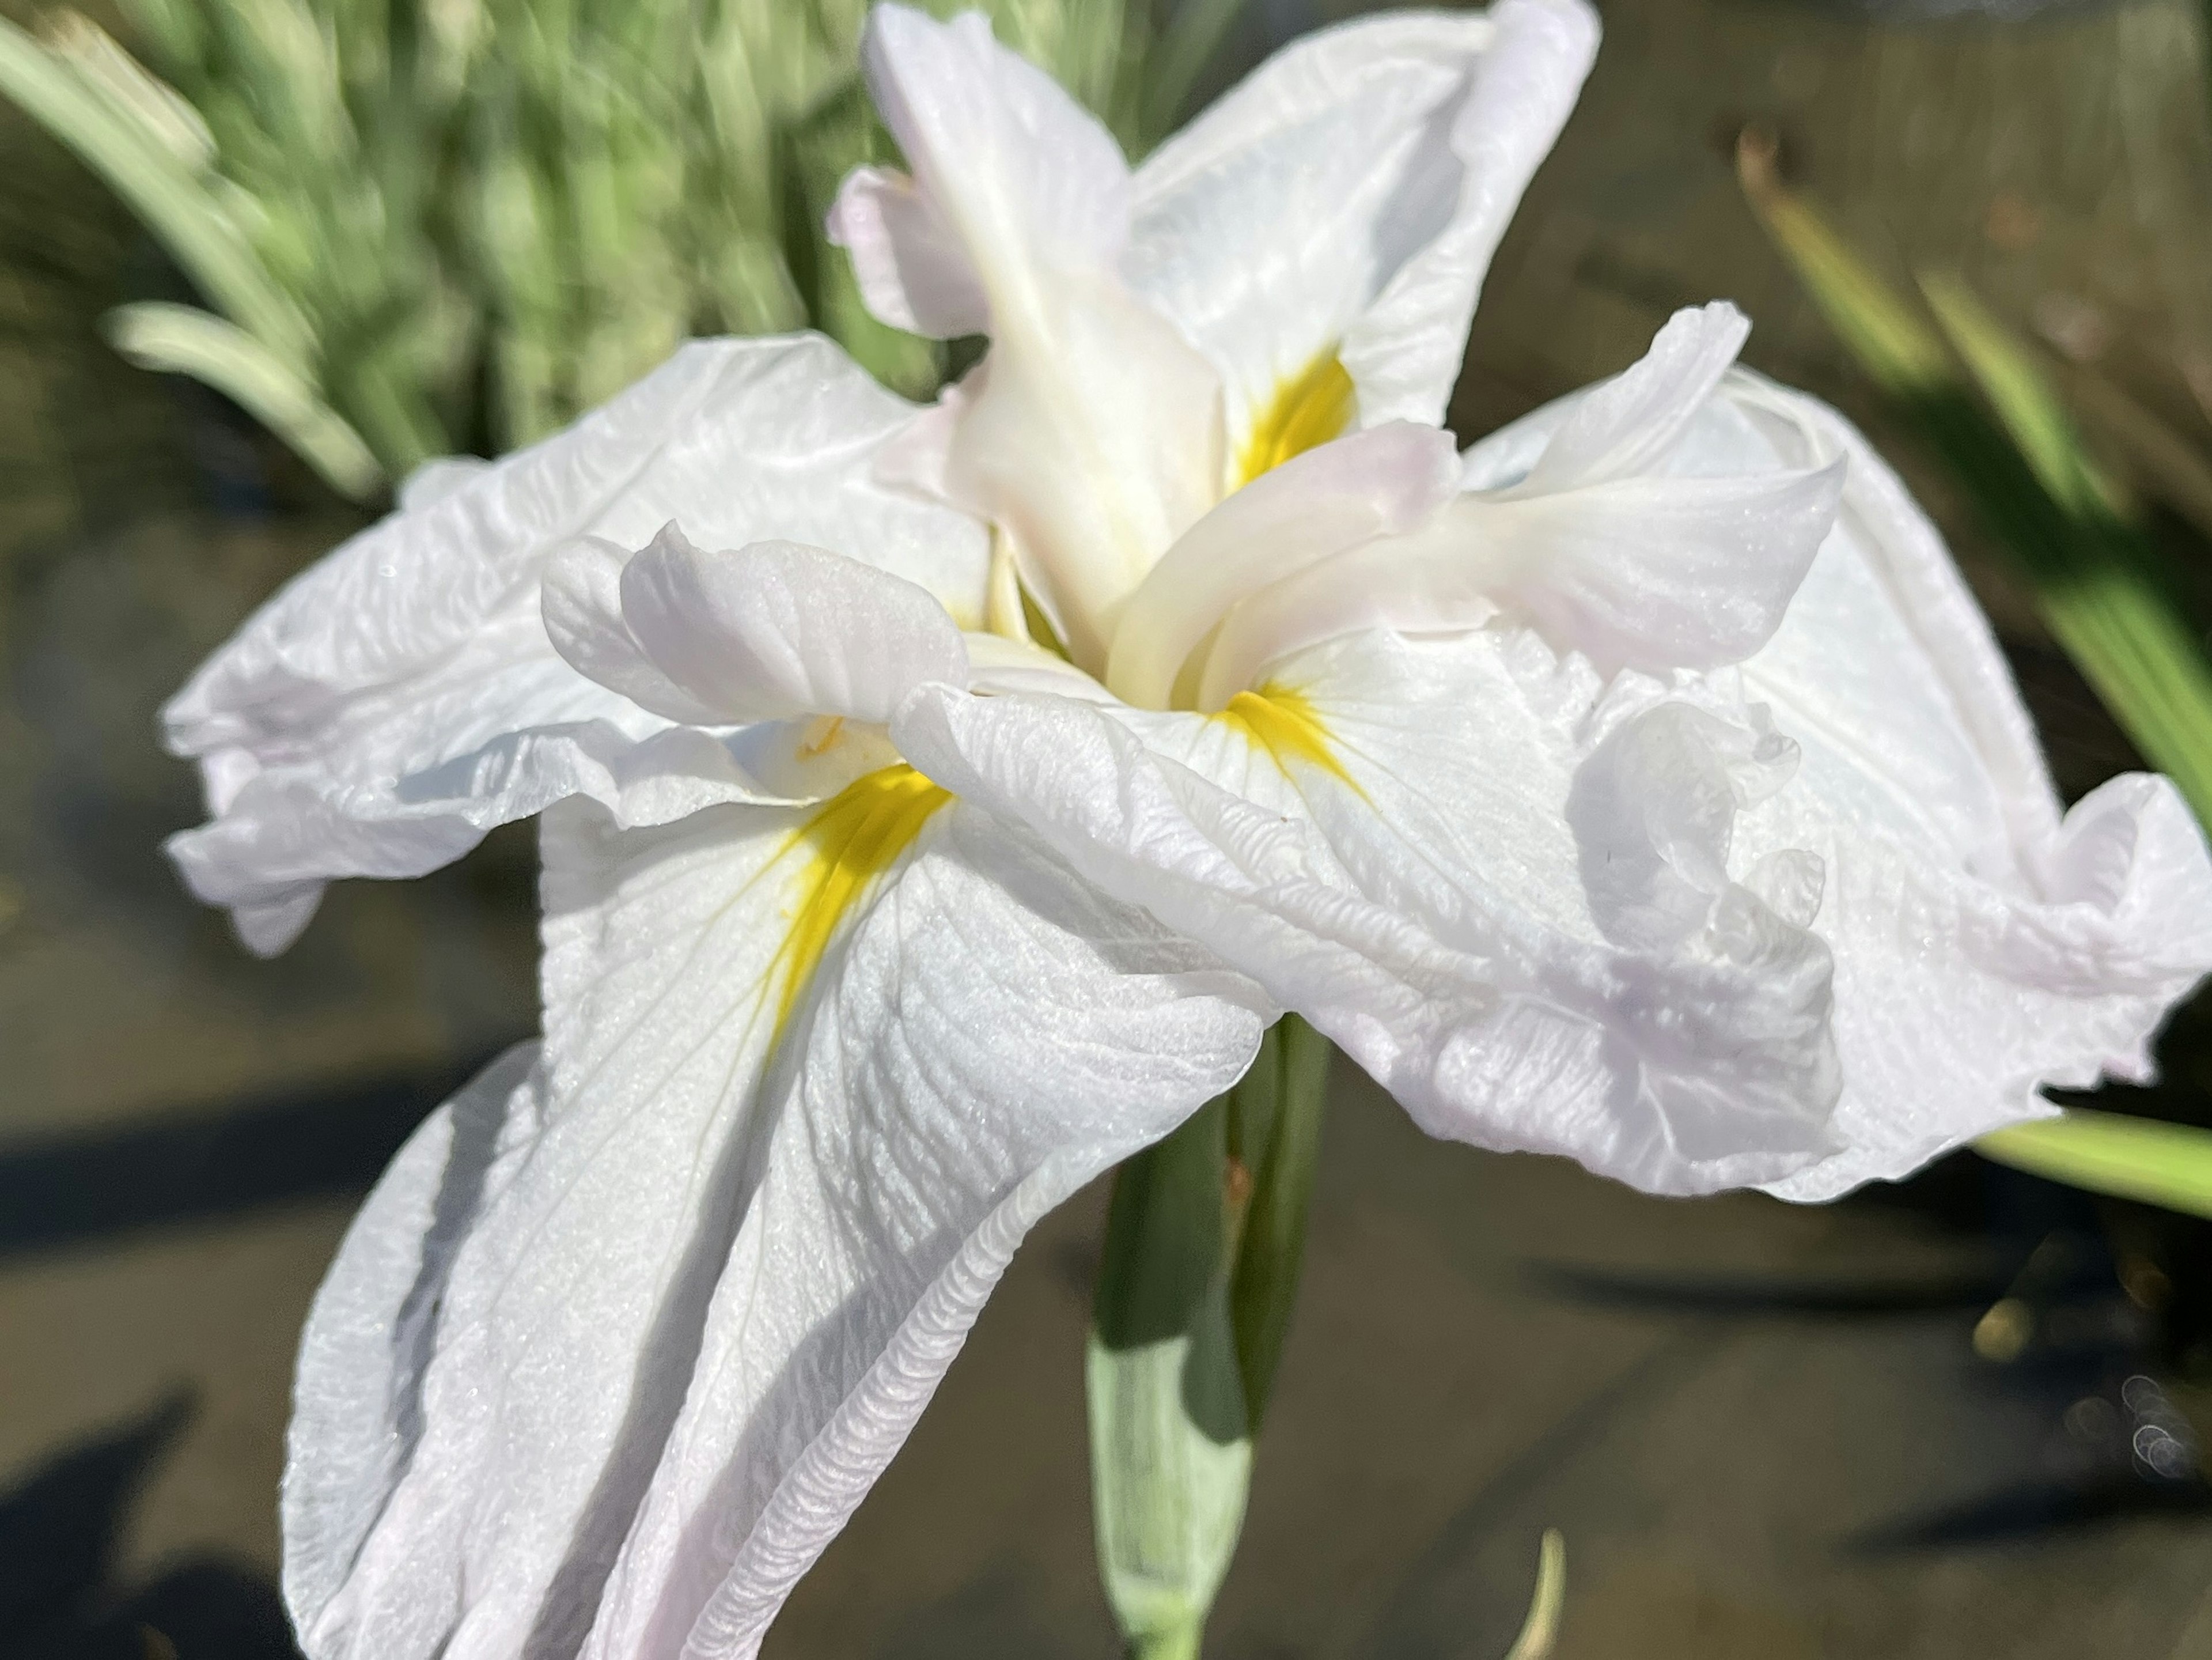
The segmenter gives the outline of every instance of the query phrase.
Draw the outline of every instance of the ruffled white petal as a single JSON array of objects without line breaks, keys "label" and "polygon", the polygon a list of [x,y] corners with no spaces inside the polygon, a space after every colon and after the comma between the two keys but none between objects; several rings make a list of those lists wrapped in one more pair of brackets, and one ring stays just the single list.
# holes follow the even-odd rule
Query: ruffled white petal
[{"label": "ruffled white petal", "polygon": [[1482,276],[1525,185],[1564,123],[1596,48],[1596,16],[1576,0],[1505,0],[1484,15],[1405,12],[1322,30],[1285,48],[1148,158],[1136,175],[1136,220],[1124,267],[1142,295],[1176,322],[1224,374],[1233,450],[1279,385],[1334,349],[1356,385],[1362,421],[1442,421]]},{"label": "ruffled white petal", "polygon": [[1826,860],[1829,888],[1818,925],[1837,953],[1837,1031],[1847,1087],[1836,1119],[1844,1150],[1776,1189],[1790,1198],[1825,1199],[1868,1179],[1899,1177],[1963,1138],[2048,1110],[2039,1085],[2089,1086],[2101,1077],[2145,1079],[2154,1070],[2149,1044],[2167,1012],[2212,966],[2212,866],[2200,827],[2167,781],[2136,775],[2111,781],[2062,816],[2003,658],[1936,533],[1894,476],[1841,418],[1811,399],[1757,382],[1741,394],[1753,405],[1779,402],[1825,429],[1850,458],[1842,518],[1775,640],[1743,667],[1747,693],[1765,701],[1803,753],[1799,779],[1746,820],[1746,845],[1803,847]]},{"label": "ruffled white petal", "polygon": [[791,780],[761,778],[755,757],[696,733],[669,733],[666,721],[576,672],[554,651],[540,617],[539,581],[555,550],[587,535],[635,548],[672,518],[701,540],[729,546],[778,536],[842,549],[929,589],[962,621],[980,622],[988,549],[979,526],[873,482],[875,454],[913,413],[818,337],[695,343],[623,396],[557,437],[488,468],[447,470],[385,522],[354,538],[284,589],[198,672],[164,713],[171,747],[203,762],[213,822],[173,839],[170,849],[196,894],[234,909],[258,949],[279,949],[307,918],[322,883],[338,875],[416,875],[462,854],[489,828],[575,792],[595,795],[634,823],[721,800],[781,795]]},{"label": "ruffled white petal", "polygon": [[[1790,1198],[1825,1199],[1867,1180],[1898,1177],[1984,1130],[2051,1110],[2038,1088],[2148,1075],[2149,1043],[2166,1012],[2212,964],[2212,870],[2195,823],[2164,780],[2117,780],[2063,817],[2028,717],[1991,633],[1937,534],[1893,475],[1843,419],[1814,401],[1736,369],[1681,432],[1663,474],[1693,479],[1802,465],[1803,434],[1847,465],[1839,516],[1770,642],[1741,666],[1743,696],[1764,704],[1802,757],[1791,785],[1739,818],[1736,846],[1748,860],[1816,858],[1825,874],[1815,929],[1835,953],[1835,1028],[1844,1087],[1834,1116],[1838,1151],[1771,1189]],[[1503,491],[1526,477],[1579,406],[1570,398],[1476,446],[1465,459],[1471,485]]]},{"label": "ruffled white petal", "polygon": [[555,646],[574,667],[672,720],[721,727],[821,715],[882,725],[914,685],[935,679],[965,689],[970,675],[959,629],[936,599],[920,586],[837,553],[788,542],[762,542],[734,551],[702,552],[672,523],[635,557],[624,556],[611,585],[605,543],[589,544],[556,562],[547,579],[544,617]]},{"label": "ruffled white petal", "polygon": [[1257,990],[957,803],[939,809],[895,871],[848,913],[816,974],[787,1008],[791,938],[817,871],[795,812],[726,806],[657,830],[617,831],[594,806],[572,802],[547,820],[547,1044],[521,1141],[457,1225],[435,1223],[436,1128],[403,1158],[353,1233],[307,1338],[305,1426],[397,1401],[371,1431],[295,1435],[291,1486],[324,1521],[300,1536],[288,1581],[305,1647],[318,1660],[505,1660],[519,1653],[749,1656],[783,1596],[897,1447],[1025,1227],[1060,1197],[1227,1085],[1250,1061],[1267,1009]]},{"label": "ruffled white petal", "polygon": [[[1823,944],[1749,886],[1728,843],[1762,751],[1745,718],[1719,703],[1687,737],[1648,711],[1673,706],[1652,682],[1601,683],[1585,663],[1555,659],[1525,631],[1483,632],[1451,642],[1415,643],[1373,634],[1308,654],[1290,666],[1298,696],[1326,733],[1327,761],[1268,741],[1265,710],[1212,719],[1091,709],[1065,700],[917,693],[892,728],[903,751],[963,797],[1036,830],[1086,878],[1209,947],[1332,1037],[1434,1133],[1496,1147],[1562,1152],[1653,1191],[1688,1192],[1780,1177],[1828,1152],[1837,1072],[1827,1027],[1829,958]],[[1680,870],[1672,934],[1638,933],[1619,889],[1593,886],[1592,867],[1632,857],[1640,871]],[[1770,880],[1764,891],[1802,908],[1802,892]]]}]

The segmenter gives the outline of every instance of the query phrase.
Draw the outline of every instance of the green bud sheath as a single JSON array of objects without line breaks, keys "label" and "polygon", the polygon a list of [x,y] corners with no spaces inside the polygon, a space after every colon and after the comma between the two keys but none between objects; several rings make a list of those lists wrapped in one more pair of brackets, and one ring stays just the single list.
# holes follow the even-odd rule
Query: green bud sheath
[{"label": "green bud sheath", "polygon": [[1293,1016],[1268,1033],[1250,1071],[1234,1090],[1203,1108],[1172,1135],[1126,1163],[1115,1178],[1086,1361],[1097,1536],[1103,1588],[1133,1655],[1153,1660],[1193,1657],[1241,1530],[1255,1432],[1288,1325],[1297,1277],[1325,1093],[1328,1045]]}]

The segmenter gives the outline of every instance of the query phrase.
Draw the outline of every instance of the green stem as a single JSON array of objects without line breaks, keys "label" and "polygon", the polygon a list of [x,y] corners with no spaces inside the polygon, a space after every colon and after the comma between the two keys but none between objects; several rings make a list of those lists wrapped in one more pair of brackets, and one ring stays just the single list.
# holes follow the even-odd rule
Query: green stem
[{"label": "green stem", "polygon": [[1268,1033],[1246,1079],[1118,1171],[1110,1206],[1086,1362],[1097,1530],[1102,1581],[1132,1656],[1152,1660],[1195,1660],[1207,1614],[1241,1532],[1255,1431],[1263,1412],[1294,1302],[1325,1092],[1328,1043],[1292,1016]]},{"label": "green stem", "polygon": [[1168,1630],[1152,1632],[1131,1640],[1127,1647],[1128,1660],[1198,1660],[1204,1623],[1200,1620]]}]

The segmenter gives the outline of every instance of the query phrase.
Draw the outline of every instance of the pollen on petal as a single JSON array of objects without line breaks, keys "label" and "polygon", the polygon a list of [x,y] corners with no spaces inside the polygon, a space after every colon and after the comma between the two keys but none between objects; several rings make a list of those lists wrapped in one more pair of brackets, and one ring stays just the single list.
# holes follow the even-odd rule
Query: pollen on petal
[{"label": "pollen on petal", "polygon": [[1334,347],[1321,353],[1298,372],[1279,381],[1272,397],[1255,410],[1248,434],[1238,451],[1232,488],[1240,488],[1286,460],[1340,436],[1352,427],[1357,414],[1357,389]]},{"label": "pollen on petal", "polygon": [[1271,682],[1256,691],[1241,691],[1212,718],[1237,728],[1255,746],[1265,749],[1287,777],[1293,761],[1320,769],[1364,795],[1337,756],[1335,743],[1314,704],[1297,690]]},{"label": "pollen on petal", "polygon": [[908,848],[934,812],[951,799],[950,794],[908,766],[898,764],[866,775],[823,803],[793,836],[780,856],[804,859],[787,933],[770,977],[777,1001],[773,1043],[781,1038],[847,915]]}]

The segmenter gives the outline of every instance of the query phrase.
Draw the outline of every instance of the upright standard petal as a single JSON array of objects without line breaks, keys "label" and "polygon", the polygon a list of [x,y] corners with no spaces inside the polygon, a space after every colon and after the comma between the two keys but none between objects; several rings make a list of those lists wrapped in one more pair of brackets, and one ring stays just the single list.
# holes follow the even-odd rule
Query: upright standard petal
[{"label": "upright standard petal", "polygon": [[288,1580],[303,1643],[317,1660],[487,1660],[526,1653],[749,1656],[782,1598],[902,1441],[1022,1233],[1052,1203],[1234,1081],[1273,1011],[1255,987],[902,767],[811,811],[723,806],[661,829],[620,831],[594,804],[569,803],[547,821],[547,1045],[489,1179],[449,1177],[471,1108],[418,1137],[355,1229],[305,1341],[303,1422],[376,1407],[380,1431],[296,1434],[289,1483],[322,1523],[297,1535]]},{"label": "upright standard petal", "polygon": [[1146,160],[1135,176],[1136,218],[1125,266],[1138,290],[1198,344],[1224,377],[1231,468],[1249,477],[1291,403],[1320,399],[1340,376],[1361,423],[1442,421],[1483,275],[1522,192],[1565,119],[1595,52],[1597,19],[1579,0],[1504,0],[1486,14],[1397,13],[1322,30],[1284,49]]},{"label": "upright standard petal", "polygon": [[728,546],[779,536],[846,550],[931,591],[962,621],[980,622],[988,554],[983,532],[966,519],[874,483],[875,456],[913,414],[822,339],[696,342],[637,386],[565,433],[489,467],[447,469],[383,523],[354,538],[278,593],[200,671],[164,713],[171,748],[203,762],[212,822],[172,839],[170,852],[201,898],[234,908],[257,949],[279,950],[307,919],[324,881],[343,875],[411,876],[459,856],[489,828],[571,794],[589,794],[637,822],[721,800],[780,794],[726,745],[686,732],[576,672],[555,652],[539,615],[542,575],[556,550],[592,534],[636,548],[672,518],[696,538]]},{"label": "upright standard petal", "polygon": [[1129,229],[1127,167],[1110,135],[1043,72],[997,44],[980,13],[941,24],[904,7],[884,3],[871,13],[862,61],[877,105],[913,171],[910,181],[871,169],[849,178],[830,220],[831,238],[851,248],[872,309],[894,325],[988,331],[993,349],[935,432],[942,452],[930,465],[955,501],[994,522],[1013,538],[1025,580],[1080,664],[1100,667],[1113,610],[1172,540],[1212,502],[1220,487],[1218,389],[1215,374],[1169,322],[1130,295],[1116,266]]}]

